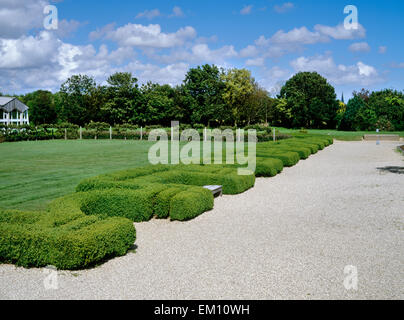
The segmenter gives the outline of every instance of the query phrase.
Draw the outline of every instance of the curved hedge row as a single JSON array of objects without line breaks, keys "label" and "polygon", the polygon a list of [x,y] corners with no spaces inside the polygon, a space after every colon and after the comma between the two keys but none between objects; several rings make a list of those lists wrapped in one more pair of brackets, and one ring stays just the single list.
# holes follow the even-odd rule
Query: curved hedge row
[{"label": "curved hedge row", "polygon": [[100,262],[110,257],[124,255],[133,244],[136,238],[136,234],[132,221],[119,217],[104,219],[94,216],[87,216],[82,213],[75,213],[60,215],[53,212],[40,213],[36,212],[0,211],[0,260],[26,267],[40,267],[52,265],[60,269],[76,269],[88,267]]},{"label": "curved hedge row", "polygon": [[285,166],[293,166],[301,159],[305,159],[333,142],[331,138],[314,136],[298,137],[293,139],[258,144],[255,175],[238,175],[237,170],[240,165],[159,165],[133,169],[102,175],[81,181],[76,189],[76,193],[57,199],[50,204],[47,212],[38,212],[0,211],[0,261],[13,263],[27,267],[38,267],[53,265],[60,269],[76,269],[88,267],[115,256],[124,255],[133,244],[136,238],[136,231],[132,222],[148,221],[153,217],[183,221],[191,219],[213,208],[214,202],[212,193],[201,186],[208,185],[222,185],[224,194],[236,194],[241,193],[253,187],[255,183],[255,177],[272,177],[281,172]]}]

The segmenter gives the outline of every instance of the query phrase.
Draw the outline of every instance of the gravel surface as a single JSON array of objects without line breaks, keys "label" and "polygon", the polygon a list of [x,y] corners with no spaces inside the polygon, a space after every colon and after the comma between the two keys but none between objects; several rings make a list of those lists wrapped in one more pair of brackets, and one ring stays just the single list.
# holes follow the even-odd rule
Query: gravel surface
[{"label": "gravel surface", "polygon": [[[384,142],[379,147],[373,142],[336,142],[335,144],[273,178],[257,180],[255,188],[236,196],[224,196],[215,200],[215,209],[192,221],[184,223],[156,220],[136,225],[138,238],[136,252],[110,261],[94,269],[74,272],[59,271],[57,279],[58,289],[45,289],[46,270],[17,268],[11,265],[0,265],[0,299],[404,299],[404,175],[376,170],[380,167],[404,165],[404,157],[395,150],[400,143]],[[358,290],[347,290],[344,286],[344,268],[348,265],[356,266],[358,273]]]}]

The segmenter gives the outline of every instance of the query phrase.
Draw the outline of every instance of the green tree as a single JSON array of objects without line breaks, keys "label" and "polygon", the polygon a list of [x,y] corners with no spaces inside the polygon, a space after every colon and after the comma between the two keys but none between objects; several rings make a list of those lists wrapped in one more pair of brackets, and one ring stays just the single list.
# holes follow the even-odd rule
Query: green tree
[{"label": "green tree", "polygon": [[318,128],[335,128],[337,121],[337,113],[339,106],[336,97],[335,89],[322,76],[315,72],[300,72],[287,81],[281,90],[279,97],[287,100],[288,107],[291,111],[292,115],[291,123],[288,126],[295,127]]},{"label": "green tree", "polygon": [[138,124],[147,125],[169,125],[171,120],[175,120],[174,101],[174,89],[168,85],[161,85],[149,82],[147,84],[143,85],[140,90],[141,94],[140,98],[138,102],[133,120]]},{"label": "green tree", "polygon": [[288,104],[287,100],[282,98],[280,99],[273,99],[273,104],[270,110],[270,120],[272,125],[275,126],[281,126],[285,127],[289,125],[291,123],[292,117],[292,111]]},{"label": "green tree", "polygon": [[354,95],[348,102],[346,108],[346,110],[342,118],[339,128],[341,130],[351,130],[355,131],[360,129],[360,122],[359,124],[360,117],[358,117],[358,113],[361,109],[362,116],[365,116],[364,111],[367,107],[367,105],[363,99],[360,95]]},{"label": "green tree", "polygon": [[190,103],[189,107],[191,112],[191,123],[201,123],[209,126],[211,122],[215,122],[223,118],[223,114],[225,105],[223,99],[223,94],[225,86],[221,78],[222,72],[217,66],[205,64],[205,65],[190,69],[186,75],[183,88],[185,94],[190,96],[192,99],[187,99]]},{"label": "green tree", "polygon": [[57,117],[53,95],[52,93],[48,91],[39,90],[28,94],[22,97],[23,102],[29,107],[29,117],[31,122],[37,125],[42,124],[51,124],[56,122]]},{"label": "green tree", "polygon": [[105,122],[109,123],[110,125],[126,123],[134,117],[135,110],[135,106],[140,96],[140,92],[137,83],[137,78],[134,78],[131,73],[123,72],[119,72],[110,76],[107,80],[108,86],[104,89],[99,90],[105,90],[105,100],[101,108],[101,110]]},{"label": "green tree", "polygon": [[243,69],[231,69],[222,75],[222,79],[223,79],[225,83],[225,87],[223,95],[223,98],[227,106],[226,110],[230,110],[235,126],[236,126],[242,122],[248,122],[249,116],[249,105],[248,103],[254,91],[254,84],[255,80],[253,79],[249,70]]},{"label": "green tree", "polygon": [[272,105],[272,100],[269,95],[269,94],[264,88],[260,87],[258,83],[254,81],[253,84],[253,92],[249,95],[247,107],[245,111],[245,116],[247,120],[247,124],[263,123],[268,124],[268,120],[269,116],[270,108]]},{"label": "green tree", "polygon": [[61,97],[60,108],[58,111],[60,117],[62,121],[66,121],[78,125],[84,125],[90,121],[97,112],[97,105],[92,104],[91,96],[96,87],[94,79],[86,75],[74,75],[62,84],[60,91],[60,99]]},{"label": "green tree", "polygon": [[391,123],[392,127],[396,130],[404,130],[404,93],[389,89],[385,89],[380,91],[372,92],[369,97],[368,104],[376,113],[378,119],[382,119],[385,123],[387,121]]}]

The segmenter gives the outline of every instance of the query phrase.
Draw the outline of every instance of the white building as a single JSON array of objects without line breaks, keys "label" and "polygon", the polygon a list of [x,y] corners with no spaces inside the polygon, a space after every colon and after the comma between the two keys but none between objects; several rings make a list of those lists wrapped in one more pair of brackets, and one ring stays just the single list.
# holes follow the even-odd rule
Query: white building
[{"label": "white building", "polygon": [[28,107],[23,103],[14,97],[0,97],[0,124],[11,125],[9,124],[20,125],[29,124]]}]

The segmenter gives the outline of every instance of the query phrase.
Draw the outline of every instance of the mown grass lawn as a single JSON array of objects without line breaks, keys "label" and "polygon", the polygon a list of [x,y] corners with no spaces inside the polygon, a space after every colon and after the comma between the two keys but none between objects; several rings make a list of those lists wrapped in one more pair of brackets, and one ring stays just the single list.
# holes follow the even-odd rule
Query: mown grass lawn
[{"label": "mown grass lawn", "polygon": [[70,141],[58,140],[48,141],[5,143],[0,143],[0,157],[1,161],[0,172],[0,208],[27,210],[36,210],[46,208],[47,203],[62,195],[74,192],[75,187],[83,178],[118,170],[142,166],[148,164],[147,157],[149,148],[152,144],[151,142],[112,140],[74,140]]},{"label": "mown grass lawn", "polygon": [[[358,141],[362,140],[363,136],[369,134],[377,134],[376,131],[343,131],[331,130],[309,129],[304,129],[310,134],[315,134],[332,136],[335,140],[352,141]],[[282,133],[299,133],[300,130],[294,129],[280,128],[276,128]],[[381,131],[380,134],[396,134],[404,138],[404,131],[387,132]]]}]

